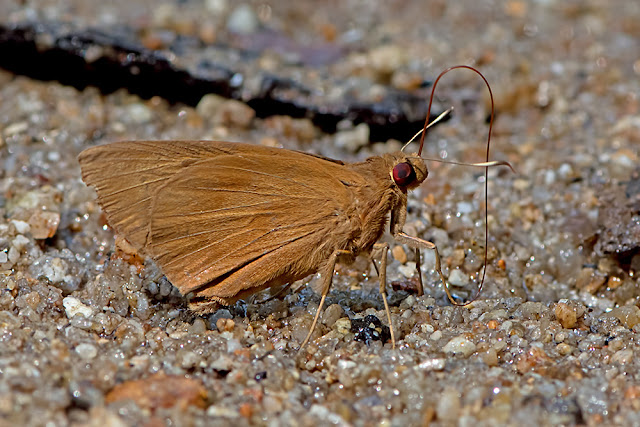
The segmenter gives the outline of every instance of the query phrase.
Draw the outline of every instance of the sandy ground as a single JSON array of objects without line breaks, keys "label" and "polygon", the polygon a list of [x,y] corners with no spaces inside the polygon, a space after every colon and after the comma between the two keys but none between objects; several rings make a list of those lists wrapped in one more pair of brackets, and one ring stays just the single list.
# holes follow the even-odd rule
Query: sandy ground
[{"label": "sandy ground", "polygon": [[[427,97],[425,85],[446,67],[457,64],[477,65],[493,86],[497,109],[491,158],[511,161],[517,173],[494,168],[489,179],[489,266],[481,299],[464,308],[450,305],[433,270],[433,256],[424,255],[425,297],[411,294],[415,265],[411,251],[392,244],[388,275],[392,319],[399,347],[377,340],[375,330],[357,331],[357,320],[371,314],[387,324],[375,274],[365,260],[337,269],[327,308],[311,344],[297,354],[319,302],[316,276],[295,284],[290,292],[266,302],[267,293],[202,318],[190,313],[183,298],[152,262],[129,264],[114,252],[114,236],[97,204],[95,192],[83,184],[76,155],[86,147],[121,140],[166,139],[208,139],[250,142],[306,151],[351,161],[398,149],[402,138],[369,142],[370,128],[343,121],[335,134],[322,133],[309,119],[278,116],[260,118],[245,104],[207,97],[196,108],[154,97],[145,100],[122,89],[106,95],[91,87],[80,91],[56,82],[44,82],[2,71],[0,81],[0,425],[273,425],[463,425],[640,425],[638,272],[640,268],[640,183],[637,170],[640,139],[640,3],[633,1],[513,1],[267,2],[195,1],[7,1],[0,5],[0,25],[31,21],[68,22],[109,32],[122,27],[133,29],[147,47],[159,48],[176,34],[253,51],[252,67],[271,70],[318,89],[317,102],[357,89],[362,97],[373,100],[391,88]],[[410,195],[406,231],[437,243],[455,294],[465,299],[474,292],[482,265],[483,177],[478,169],[431,163],[428,182]],[[425,155],[466,162],[482,160],[489,112],[486,90],[471,72],[449,73],[438,88],[439,105],[456,107],[453,117],[429,133]],[[187,69],[196,59],[178,52],[171,59]],[[259,44],[266,29],[274,40],[265,46]]]}]

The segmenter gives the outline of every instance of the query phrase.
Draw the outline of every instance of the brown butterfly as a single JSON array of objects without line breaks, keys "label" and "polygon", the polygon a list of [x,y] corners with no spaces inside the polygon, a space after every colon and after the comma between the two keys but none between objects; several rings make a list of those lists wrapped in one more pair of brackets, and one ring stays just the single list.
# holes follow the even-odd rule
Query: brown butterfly
[{"label": "brown butterfly", "polygon": [[[128,141],[93,147],[82,152],[79,157],[83,180],[97,190],[98,198],[110,225],[138,251],[156,261],[166,276],[188,299],[190,308],[197,313],[208,313],[266,288],[288,284],[319,271],[322,277],[322,298],[310,332],[301,347],[308,342],[330,287],[336,262],[352,262],[359,254],[369,254],[375,249],[381,251],[380,287],[390,327],[391,322],[386,295],[386,264],[388,244],[379,242],[390,214],[390,231],[397,241],[416,249],[432,249],[436,255],[436,270],[445,284],[436,245],[404,233],[408,192],[421,184],[428,175],[427,167],[418,153],[410,155],[400,152],[371,157],[362,162],[348,163],[302,152],[240,143],[202,141]],[[392,342],[395,348],[395,337],[391,328]]]}]

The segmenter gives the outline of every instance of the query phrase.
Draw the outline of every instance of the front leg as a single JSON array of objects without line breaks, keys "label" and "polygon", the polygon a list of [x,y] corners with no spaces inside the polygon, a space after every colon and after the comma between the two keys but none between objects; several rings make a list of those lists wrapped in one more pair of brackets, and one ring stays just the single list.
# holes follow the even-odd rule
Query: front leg
[{"label": "front leg", "polygon": [[391,319],[389,307],[386,294],[386,275],[387,259],[389,247],[389,243],[376,243],[373,248],[374,251],[381,253],[380,258],[380,268],[378,269],[373,258],[374,257],[373,252],[371,257],[375,268],[379,276],[379,291],[382,297],[384,304],[390,331],[392,343],[392,348],[395,349],[395,335]]}]

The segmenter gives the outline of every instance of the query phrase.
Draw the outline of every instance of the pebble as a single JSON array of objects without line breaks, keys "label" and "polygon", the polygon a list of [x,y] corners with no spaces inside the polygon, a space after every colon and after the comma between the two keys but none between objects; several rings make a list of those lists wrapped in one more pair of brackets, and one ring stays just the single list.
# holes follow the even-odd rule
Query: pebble
[{"label": "pebble", "polygon": [[344,316],[345,312],[343,308],[338,304],[332,304],[326,309],[322,315],[322,322],[328,327],[332,327],[338,320]]},{"label": "pebble", "polygon": [[629,363],[633,361],[633,350],[631,349],[626,349],[624,350],[620,350],[613,354],[612,358],[611,360],[616,363],[625,364]]},{"label": "pebble", "polygon": [[402,264],[405,264],[407,261],[407,255],[403,247],[399,245],[395,245],[392,250],[392,254],[395,260],[396,260]]},{"label": "pebble", "polygon": [[241,416],[237,410],[224,406],[219,406],[211,405],[207,410],[207,416],[211,417],[228,418],[238,418]]},{"label": "pebble", "polygon": [[45,259],[37,261],[38,264],[36,264],[32,267],[40,266],[40,274],[35,273],[39,276],[43,276],[53,283],[59,283],[64,281],[67,277],[68,270],[68,266],[67,262],[60,258],[45,258]]},{"label": "pebble", "polygon": [[0,264],[2,264],[8,262],[8,255],[6,251],[0,251]]},{"label": "pebble", "polygon": [[383,76],[389,76],[397,69],[402,67],[408,61],[408,56],[405,49],[396,45],[385,45],[373,49],[369,52],[368,57],[372,70]]},{"label": "pebble", "polygon": [[438,330],[437,330],[430,335],[430,339],[434,341],[437,341],[441,339],[442,337],[442,331]]},{"label": "pebble", "polygon": [[29,223],[24,221],[18,220],[11,220],[11,223],[14,227],[17,233],[21,234],[25,234],[29,232],[30,231],[30,227]]},{"label": "pebble", "polygon": [[458,390],[451,388],[447,388],[439,397],[436,409],[437,418],[449,424],[446,422],[458,424],[454,422],[458,420],[461,408],[461,395]]},{"label": "pebble", "polygon": [[199,355],[192,351],[184,351],[180,350],[176,356],[176,360],[182,368],[187,369],[191,369],[197,366],[198,362],[202,359]]},{"label": "pebble", "polygon": [[20,257],[20,251],[14,246],[13,246],[9,249],[8,254],[8,261],[13,264],[15,264],[19,261]]},{"label": "pebble", "polygon": [[235,323],[233,319],[225,318],[218,318],[216,322],[216,327],[219,332],[228,332],[233,331],[234,327],[235,327]]},{"label": "pebble", "polygon": [[476,346],[473,342],[469,341],[465,336],[459,336],[452,339],[443,347],[443,351],[447,353],[457,354],[461,354],[467,357],[475,352]]},{"label": "pebble", "polygon": [[343,335],[347,335],[351,330],[351,321],[348,317],[344,317],[335,321],[334,325],[333,325],[335,330],[339,333]]},{"label": "pebble", "polygon": [[459,269],[455,269],[450,272],[448,279],[448,281],[451,285],[459,287],[464,287],[468,286],[470,281],[469,276],[464,273]]},{"label": "pebble", "polygon": [[224,100],[216,110],[212,118],[213,123],[216,125],[226,126],[244,129],[249,128],[256,114],[254,110],[246,104],[242,102],[234,100]]},{"label": "pebble", "polygon": [[17,251],[21,251],[28,245],[29,241],[29,239],[24,236],[25,235],[19,234],[13,239],[12,243],[12,247],[16,248]]},{"label": "pebble", "polygon": [[617,307],[612,310],[609,314],[619,319],[622,324],[623,325],[628,328],[633,328],[636,324],[640,323],[640,308],[634,305],[632,306],[627,306]]},{"label": "pebble", "polygon": [[411,278],[416,272],[416,263],[412,261],[409,261],[404,264],[398,267],[398,271],[406,278]]},{"label": "pebble", "polygon": [[575,327],[577,324],[577,320],[578,318],[576,310],[571,307],[565,303],[558,303],[555,308],[555,315],[558,320],[564,329],[565,328],[570,329]]},{"label": "pebble", "polygon": [[46,239],[54,236],[60,223],[60,214],[56,212],[37,210],[29,219],[31,234],[35,239]]},{"label": "pebble", "polygon": [[219,95],[213,94],[206,94],[201,98],[196,107],[196,111],[204,118],[212,118],[216,113],[221,106],[227,99]]},{"label": "pebble", "polygon": [[4,135],[5,137],[9,137],[17,134],[26,132],[29,128],[29,126],[28,122],[19,122],[13,123],[7,126],[4,130]]},{"label": "pebble", "polygon": [[141,103],[136,103],[125,107],[125,112],[123,116],[126,118],[129,123],[140,124],[144,124],[150,122],[153,118],[153,112],[145,105]]},{"label": "pebble", "polygon": [[416,365],[415,369],[419,370],[436,371],[440,371],[444,369],[446,365],[446,359],[442,358],[435,358],[433,359],[429,359],[420,363],[420,364]]},{"label": "pebble", "polygon": [[573,350],[573,347],[565,343],[559,343],[556,347],[556,349],[560,355],[565,356],[571,354]]},{"label": "pebble", "polygon": [[428,323],[423,323],[420,327],[421,332],[425,334],[433,334],[435,330],[434,326]]},{"label": "pebble", "polygon": [[253,9],[248,4],[242,4],[235,8],[231,13],[228,18],[226,26],[229,31],[240,34],[250,34],[255,32],[259,26],[259,20]]},{"label": "pebble", "polygon": [[218,15],[223,13],[227,10],[228,6],[228,0],[205,0],[204,4],[207,11],[215,15]]},{"label": "pebble", "polygon": [[126,381],[117,385],[106,395],[105,400],[107,404],[119,401],[133,400],[140,408],[154,409],[177,407],[183,410],[190,406],[194,406],[205,409],[207,400],[207,391],[199,380],[180,376],[166,375],[162,372],[143,379]]},{"label": "pebble", "polygon": [[80,314],[87,318],[91,317],[93,314],[93,308],[84,304],[78,299],[72,296],[68,296],[63,299],[63,305],[65,309],[66,314],[69,319],[73,318],[75,315]]},{"label": "pebble", "polygon": [[82,359],[87,360],[91,360],[96,357],[98,353],[97,348],[93,345],[85,343],[82,343],[75,347],[75,351]]},{"label": "pebble", "polygon": [[343,130],[335,134],[335,140],[334,144],[339,147],[351,152],[355,152],[363,146],[368,145],[370,136],[370,131],[369,126],[365,123],[361,123],[351,129]]}]

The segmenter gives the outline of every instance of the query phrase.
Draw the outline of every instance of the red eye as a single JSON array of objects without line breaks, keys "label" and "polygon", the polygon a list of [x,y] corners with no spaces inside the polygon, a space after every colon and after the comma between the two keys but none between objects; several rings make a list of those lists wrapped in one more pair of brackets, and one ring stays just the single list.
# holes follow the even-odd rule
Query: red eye
[{"label": "red eye", "polygon": [[412,167],[409,163],[404,162],[396,165],[393,169],[393,178],[397,185],[404,187],[410,184],[414,181],[415,177],[414,171]]}]

